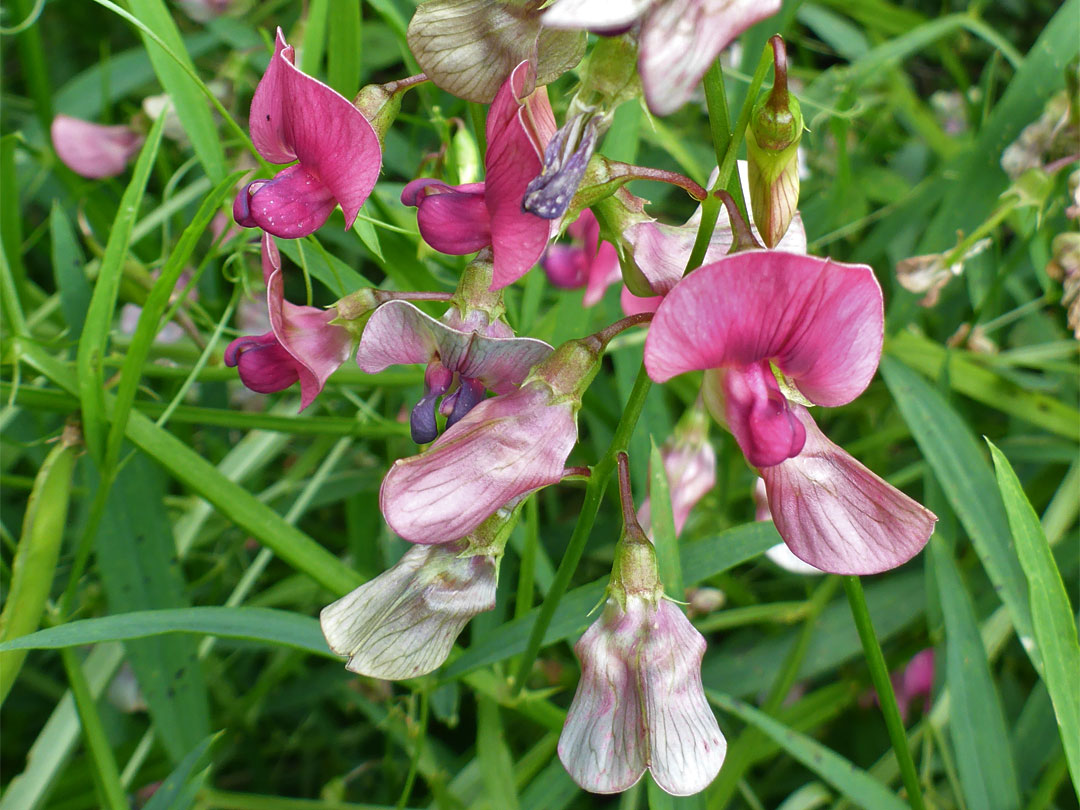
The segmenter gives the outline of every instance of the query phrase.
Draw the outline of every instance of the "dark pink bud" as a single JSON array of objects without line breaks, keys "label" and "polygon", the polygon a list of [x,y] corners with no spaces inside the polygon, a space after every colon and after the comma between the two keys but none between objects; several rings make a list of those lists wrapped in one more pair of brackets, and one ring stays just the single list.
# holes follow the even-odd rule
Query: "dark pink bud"
[{"label": "dark pink bud", "polygon": [[272,393],[286,389],[298,381],[299,375],[293,357],[279,344],[272,331],[259,336],[244,336],[231,341],[224,354],[225,364],[229,367],[237,367],[242,383],[249,389],[258,393]]}]

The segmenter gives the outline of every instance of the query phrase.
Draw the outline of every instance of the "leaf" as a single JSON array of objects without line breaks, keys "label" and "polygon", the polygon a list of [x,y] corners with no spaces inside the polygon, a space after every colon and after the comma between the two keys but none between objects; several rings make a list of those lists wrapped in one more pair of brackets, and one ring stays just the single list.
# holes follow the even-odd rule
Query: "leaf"
[{"label": "leaf", "polygon": [[939,531],[928,545],[945,624],[946,644],[946,682],[952,701],[950,715],[950,735],[955,749],[960,781],[968,807],[992,810],[1014,810],[1020,806],[1020,798],[1003,709],[990,670],[971,599],[945,539]]},{"label": "leaf", "polygon": [[143,806],[142,810],[187,810],[194,804],[195,792],[205,781],[206,772],[204,768],[208,762],[209,750],[222,733],[218,732],[205,738],[187,753],[177,766],[157,788],[148,802]]},{"label": "leaf", "polygon": [[786,726],[757,709],[731,696],[706,689],[706,695],[712,703],[752,725],[771,738],[794,758],[860,806],[877,810],[907,810],[908,806],[886,787],[844,757],[813,739]]},{"label": "leaf", "polygon": [[663,459],[654,441],[651,440],[650,463],[650,485],[649,489],[651,522],[651,527],[641,527],[650,532],[655,546],[661,578],[666,593],[673,599],[682,600],[685,592],[679,557],[679,548],[675,530],[669,484]]},{"label": "leaf", "polygon": [[292,647],[305,652],[338,660],[325,643],[317,619],[292,612],[268,608],[200,606],[194,607],[137,611],[75,621],[45,629],[0,645],[0,652],[12,649],[53,649],[112,641],[127,641],[174,633],[198,634]]},{"label": "leaf", "polygon": [[999,596],[1008,609],[1019,637],[1037,671],[1042,672],[1042,662],[1038,650],[1032,643],[1032,623],[1026,583],[1014,550],[1007,517],[1001,503],[994,478],[970,428],[942,396],[919,375],[895,359],[886,356],[881,359],[880,371],[898,407],[948,500],[964,527]]},{"label": "leaf", "polygon": [[[687,584],[693,585],[759,555],[781,540],[771,523],[753,523],[725,531],[716,536],[684,544],[680,550],[682,570],[689,572]],[[524,651],[527,640],[541,608],[535,608],[523,616],[505,624],[472,645],[447,668],[443,680],[450,680],[474,669],[507,659]],[[588,613],[602,600],[607,581],[606,577],[570,591],[564,595],[542,640],[545,645],[568,639],[583,632],[591,621]]]},{"label": "leaf", "polygon": [[51,255],[53,270],[60,297],[61,310],[68,328],[67,339],[77,343],[81,335],[92,294],[92,290],[85,276],[84,258],[69,219],[58,201],[54,200],[50,216]]},{"label": "leaf", "polygon": [[[201,88],[181,66],[157,44],[140,31],[143,41],[161,85],[169,97],[199,160],[211,182],[218,183],[225,177],[225,158],[223,146],[214,119]],[[162,0],[127,0],[133,14],[165,43],[177,58],[183,61],[190,70],[194,71],[194,66],[174,21]]]},{"label": "leaf", "polygon": [[498,705],[489,697],[477,695],[477,756],[488,794],[500,810],[517,810],[519,803],[513,777],[513,760],[505,739]]},{"label": "leaf", "polygon": [[1073,610],[1059,571],[1037,515],[1026,496],[1007,458],[993,443],[987,440],[994,461],[999,489],[1006,508],[1020,563],[1028,582],[1035,642],[1041,653],[1045,671],[1043,677],[1052,701],[1074,786],[1080,795],[1080,698],[1076,685],[1077,675],[1080,671],[1080,650]]},{"label": "leaf", "polygon": [[359,2],[336,2],[330,4],[327,37],[327,79],[330,86],[347,98],[353,98],[358,91],[361,68],[361,15]]}]

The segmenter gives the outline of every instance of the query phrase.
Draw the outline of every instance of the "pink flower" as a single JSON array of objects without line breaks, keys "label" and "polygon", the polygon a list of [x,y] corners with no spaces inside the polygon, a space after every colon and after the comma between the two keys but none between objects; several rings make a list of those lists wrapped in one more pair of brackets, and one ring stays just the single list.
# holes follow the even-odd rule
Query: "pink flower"
[{"label": "pink flower", "polygon": [[[685,422],[678,426],[674,435],[664,444],[661,453],[668,482],[676,535],[680,534],[693,507],[716,484],[716,455],[707,435],[707,416],[697,406],[688,413]],[[644,527],[651,527],[651,511],[650,498],[646,498],[637,512],[637,520]]]},{"label": "pink flower", "polygon": [[[766,551],[766,555],[771,562],[780,568],[792,573],[811,576],[819,575],[824,573],[795,556],[785,543],[781,542],[771,547]],[[756,479],[753,495],[755,506],[755,521],[772,521],[764,479],[760,478]]]},{"label": "pink flower", "polygon": [[901,716],[906,723],[910,707],[916,699],[921,698],[923,715],[927,713],[930,709],[935,673],[935,654],[933,648],[926,648],[915,654],[908,663],[899,679],[899,688],[896,693]]},{"label": "pink flower", "polygon": [[580,397],[598,369],[600,350],[594,338],[567,342],[534,368],[518,390],[480,402],[421,454],[396,461],[382,482],[379,505],[390,528],[409,542],[429,544],[447,543],[469,534],[494,513],[508,508],[524,495],[563,479],[566,461],[577,440],[576,414],[580,407]]},{"label": "pink flower", "polygon": [[583,300],[584,306],[591,307],[601,300],[607,287],[621,279],[621,271],[615,247],[606,241],[601,242],[599,224],[595,216],[589,209],[584,209],[567,231],[574,241],[571,245],[557,244],[550,246],[541,263],[552,285],[566,289],[573,289],[585,286],[586,290]]},{"label": "pink flower", "polygon": [[316,231],[339,203],[342,207],[346,228],[350,228],[375,184],[381,165],[381,149],[376,132],[360,111],[347,99],[319,81],[301,72],[294,64],[294,49],[287,45],[279,27],[273,57],[253,96],[249,119],[252,139],[258,152],[271,163],[284,164],[300,161],[267,180],[255,180],[239,192],[232,209],[237,223],[247,227],[257,227],[284,238],[298,238]]},{"label": "pink flower", "polygon": [[558,0],[547,9],[542,19],[545,26],[562,29],[587,29],[602,32],[625,30],[640,20],[638,68],[649,108],[657,115],[671,114],[689,99],[708,68],[726,46],[751,25],[780,11],[780,0],[589,0]]},{"label": "pink flower", "polygon": [[242,383],[251,390],[261,393],[270,393],[283,390],[299,380],[301,387],[301,411],[315,399],[329,377],[351,354],[353,341],[349,330],[331,323],[339,316],[335,308],[324,310],[316,307],[295,305],[285,300],[280,255],[271,235],[264,232],[262,243],[263,274],[267,289],[267,303],[272,330],[262,335],[238,337],[226,349],[224,356],[226,366],[237,367]]},{"label": "pink flower", "polygon": [[[840,574],[870,574],[890,569],[908,560],[926,544],[937,517],[882,480],[824,437],[800,401],[833,407],[850,402],[867,387],[877,367],[883,339],[883,309],[881,291],[870,267],[774,251],[749,251],[701,267],[677,285],[659,307],[646,339],[645,364],[653,381],[662,382],[689,370],[705,370],[705,401],[716,418],[732,432],[749,463],[761,471],[776,528],[796,556],[819,569]],[[784,389],[772,368],[783,374]]]},{"label": "pink flower", "polygon": [[138,152],[144,139],[139,133],[127,126],[107,126],[93,123],[58,113],[53,119],[50,130],[53,146],[60,160],[70,169],[81,176],[94,179],[113,177],[123,173],[128,163]]},{"label": "pink flower", "polygon": [[523,211],[522,203],[528,183],[541,172],[543,150],[556,128],[545,88],[532,89],[536,79],[531,64],[526,61],[517,65],[497,94],[488,113],[486,132],[485,182],[453,187],[427,177],[414,180],[403,189],[402,203],[418,206],[418,226],[425,241],[437,250],[456,255],[469,254],[491,244],[494,256],[493,290],[512,284],[534,266],[544,252],[552,229],[549,221]]}]

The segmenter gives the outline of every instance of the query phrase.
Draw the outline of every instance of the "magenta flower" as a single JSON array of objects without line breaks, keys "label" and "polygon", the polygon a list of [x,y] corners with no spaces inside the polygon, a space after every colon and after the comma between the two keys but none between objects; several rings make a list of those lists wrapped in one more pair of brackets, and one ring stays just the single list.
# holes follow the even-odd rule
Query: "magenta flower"
[{"label": "magenta flower", "polygon": [[535,265],[543,253],[551,233],[551,222],[522,210],[522,203],[528,183],[541,172],[543,151],[556,128],[545,87],[532,90],[536,76],[528,61],[519,63],[497,93],[488,114],[486,130],[485,182],[452,187],[431,178],[420,178],[405,186],[401,202],[418,207],[418,225],[425,242],[441,252],[464,256],[490,244],[494,255],[493,289],[499,289],[513,283]]},{"label": "magenta flower", "polygon": [[[420,445],[434,440],[438,434],[435,412],[436,400],[443,396],[441,410],[448,416],[446,426],[450,428],[482,401],[488,388],[502,395],[514,391],[526,377],[532,367],[550,354],[553,347],[542,341],[530,338],[516,338],[507,323],[481,309],[472,309],[459,303],[450,307],[441,320],[434,319],[406,301],[391,301],[376,309],[365,327],[357,353],[359,367],[369,373],[375,373],[395,364],[427,363],[424,395],[411,412],[412,438]],[[488,273],[482,280],[485,286],[491,281]],[[448,395],[456,381],[458,387]]]},{"label": "magenta flower", "polygon": [[550,246],[542,261],[543,268],[552,284],[563,289],[587,288],[583,300],[584,306],[591,307],[601,300],[607,287],[621,279],[621,269],[614,246],[605,241],[601,243],[599,224],[595,216],[588,208],[566,229],[573,241],[571,245],[557,244]]},{"label": "magenta flower", "polygon": [[138,152],[144,140],[143,136],[127,126],[105,126],[58,113],[53,119],[50,130],[53,146],[60,160],[70,169],[81,176],[93,179],[100,179],[116,176],[124,172],[128,163]]},{"label": "magenta flower", "polygon": [[381,149],[375,129],[350,101],[324,84],[300,71],[294,64],[294,49],[287,45],[279,27],[273,57],[257,87],[251,105],[249,123],[254,146],[267,161],[278,164],[298,163],[282,170],[271,180],[255,180],[242,189],[234,201],[233,212],[238,225],[257,227],[284,238],[298,238],[316,231],[339,203],[349,229],[374,186],[381,167]]},{"label": "magenta flower", "polygon": [[283,390],[299,380],[301,387],[301,411],[315,399],[329,377],[351,354],[353,341],[349,330],[331,323],[339,316],[335,308],[326,310],[315,307],[295,305],[285,300],[280,255],[271,235],[264,232],[262,242],[262,260],[264,280],[267,288],[267,304],[272,330],[262,335],[240,337],[231,342],[224,354],[226,366],[237,367],[242,382],[247,388],[260,393],[270,393]]},{"label": "magenta flower", "polygon": [[776,13],[780,8],[780,0],[726,0],[722,3],[715,0],[556,0],[543,15],[543,25],[553,28],[605,32],[624,31],[640,21],[638,68],[649,108],[657,115],[666,115],[675,111],[689,99],[708,68],[724,48],[751,25]]},{"label": "magenta flower", "polygon": [[[657,311],[646,340],[645,363],[652,379],[660,383],[688,370],[705,369],[705,399],[714,416],[732,432],[749,463],[759,469],[766,486],[771,513],[779,533],[797,557],[824,571],[845,574],[879,573],[907,561],[927,543],[937,517],[882,480],[825,438],[799,400],[832,407],[850,402],[867,387],[878,365],[883,337],[882,293],[870,267],[774,251],[741,252],[696,270],[669,293]],[[773,370],[774,366],[784,376],[784,389]]]}]

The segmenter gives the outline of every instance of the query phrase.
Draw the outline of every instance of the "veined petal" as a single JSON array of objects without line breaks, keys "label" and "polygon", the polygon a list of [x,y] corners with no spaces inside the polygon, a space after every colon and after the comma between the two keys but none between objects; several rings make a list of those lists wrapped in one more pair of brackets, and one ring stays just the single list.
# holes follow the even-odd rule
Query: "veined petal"
[{"label": "veined petal", "polygon": [[628,600],[625,613],[614,598],[609,597],[603,614],[582,636],[574,648],[581,663],[581,677],[558,743],[558,754],[566,770],[578,785],[593,793],[614,793],[628,789],[640,779],[648,763],[648,751],[643,726],[638,680],[630,665],[634,647],[647,625],[646,607],[641,599]]},{"label": "veined petal", "polygon": [[485,199],[491,223],[491,241],[494,257],[492,289],[499,289],[520,278],[540,260],[550,236],[553,222],[521,210],[527,186],[541,172],[543,150],[555,130],[554,118],[544,87],[528,92],[535,81],[532,65],[526,61],[517,65],[496,96],[487,118],[486,134],[488,143],[486,157]]},{"label": "veined petal", "polygon": [[[726,741],[705,698],[701,678],[701,663],[706,647],[705,640],[676,605],[665,599],[660,599],[645,640],[638,648],[637,676],[649,742],[649,768],[657,785],[670,794],[682,796],[700,792],[710,784],[719,771],[726,753]],[[628,607],[635,599],[629,598]]]},{"label": "veined petal", "polygon": [[830,260],[775,251],[752,251],[736,254],[694,271],[666,296],[649,328],[644,356],[651,379],[660,383],[688,370],[747,366],[771,359],[812,402],[833,407],[850,401],[865,389],[878,366],[883,338],[883,302],[880,288],[869,266],[834,263]]},{"label": "veined petal", "polygon": [[[267,232],[283,238],[299,238],[311,234],[324,224],[338,203],[331,190],[301,163],[284,169],[272,179],[258,184],[252,194],[243,188],[239,195],[246,195],[250,221]],[[237,208],[234,203],[234,217]],[[237,218],[240,224],[246,223]]]},{"label": "veined petal", "polygon": [[824,436],[806,409],[792,404],[792,410],[806,429],[806,442],[800,454],[779,464],[761,469],[760,473],[765,482],[770,510],[777,529],[787,545],[797,557],[823,571],[840,574],[861,575],[878,573],[899,566],[919,552],[931,536],[937,518],[934,514],[877,476]]},{"label": "veined petal", "polygon": [[489,337],[474,331],[459,331],[427,315],[407,301],[391,301],[378,308],[366,325],[357,355],[357,362],[365,372],[375,373],[395,364],[426,363],[436,354],[445,368],[464,377],[481,381],[485,387],[499,393],[510,393],[527,377],[530,368],[550,354],[553,348],[542,341],[530,338],[509,338]]},{"label": "veined petal", "polygon": [[280,27],[277,32],[274,55],[253,97],[249,120],[253,142],[262,156],[273,163],[287,163],[297,159],[314,180],[323,185],[342,208],[347,229],[351,227],[360,208],[373,188],[381,168],[381,147],[373,127],[350,101],[326,85],[300,71],[294,64],[294,49],[286,44]]},{"label": "veined petal", "polygon": [[619,28],[631,24],[653,4],[654,0],[558,0],[545,10],[542,19],[544,25],[553,28],[602,31]]},{"label": "veined petal", "polygon": [[723,49],[741,33],[755,23],[780,11],[780,0],[668,0],[654,5],[645,18],[640,39],[639,67],[646,99],[651,110],[658,115],[669,115],[687,101],[709,66]]},{"label": "veined petal", "polygon": [[397,534],[414,543],[440,543],[466,536],[497,510],[518,496],[561,480],[565,462],[577,439],[576,410],[571,402],[555,402],[551,388],[542,381],[534,381],[513,392],[482,401],[420,455],[396,461],[384,479],[380,492],[380,506],[385,520]]},{"label": "veined petal", "polygon": [[491,243],[491,222],[485,198],[483,183],[450,186],[429,178],[418,178],[407,185],[402,194],[402,203],[418,206],[417,221],[421,235],[429,245],[440,252],[455,255],[464,255],[478,251]]},{"label": "veined petal", "polygon": [[81,176],[93,179],[112,177],[123,173],[129,160],[137,153],[144,140],[142,136],[127,126],[104,126],[65,115],[59,114],[54,117],[50,129],[51,141],[60,160],[70,169]]},{"label": "veined petal", "polygon": [[320,624],[331,650],[349,658],[345,668],[362,675],[392,680],[416,677],[437,669],[445,660],[466,623],[474,616],[495,606],[497,565],[493,557],[481,555],[460,558],[460,544],[448,546],[413,546],[392,568],[325,608],[320,615]]}]

